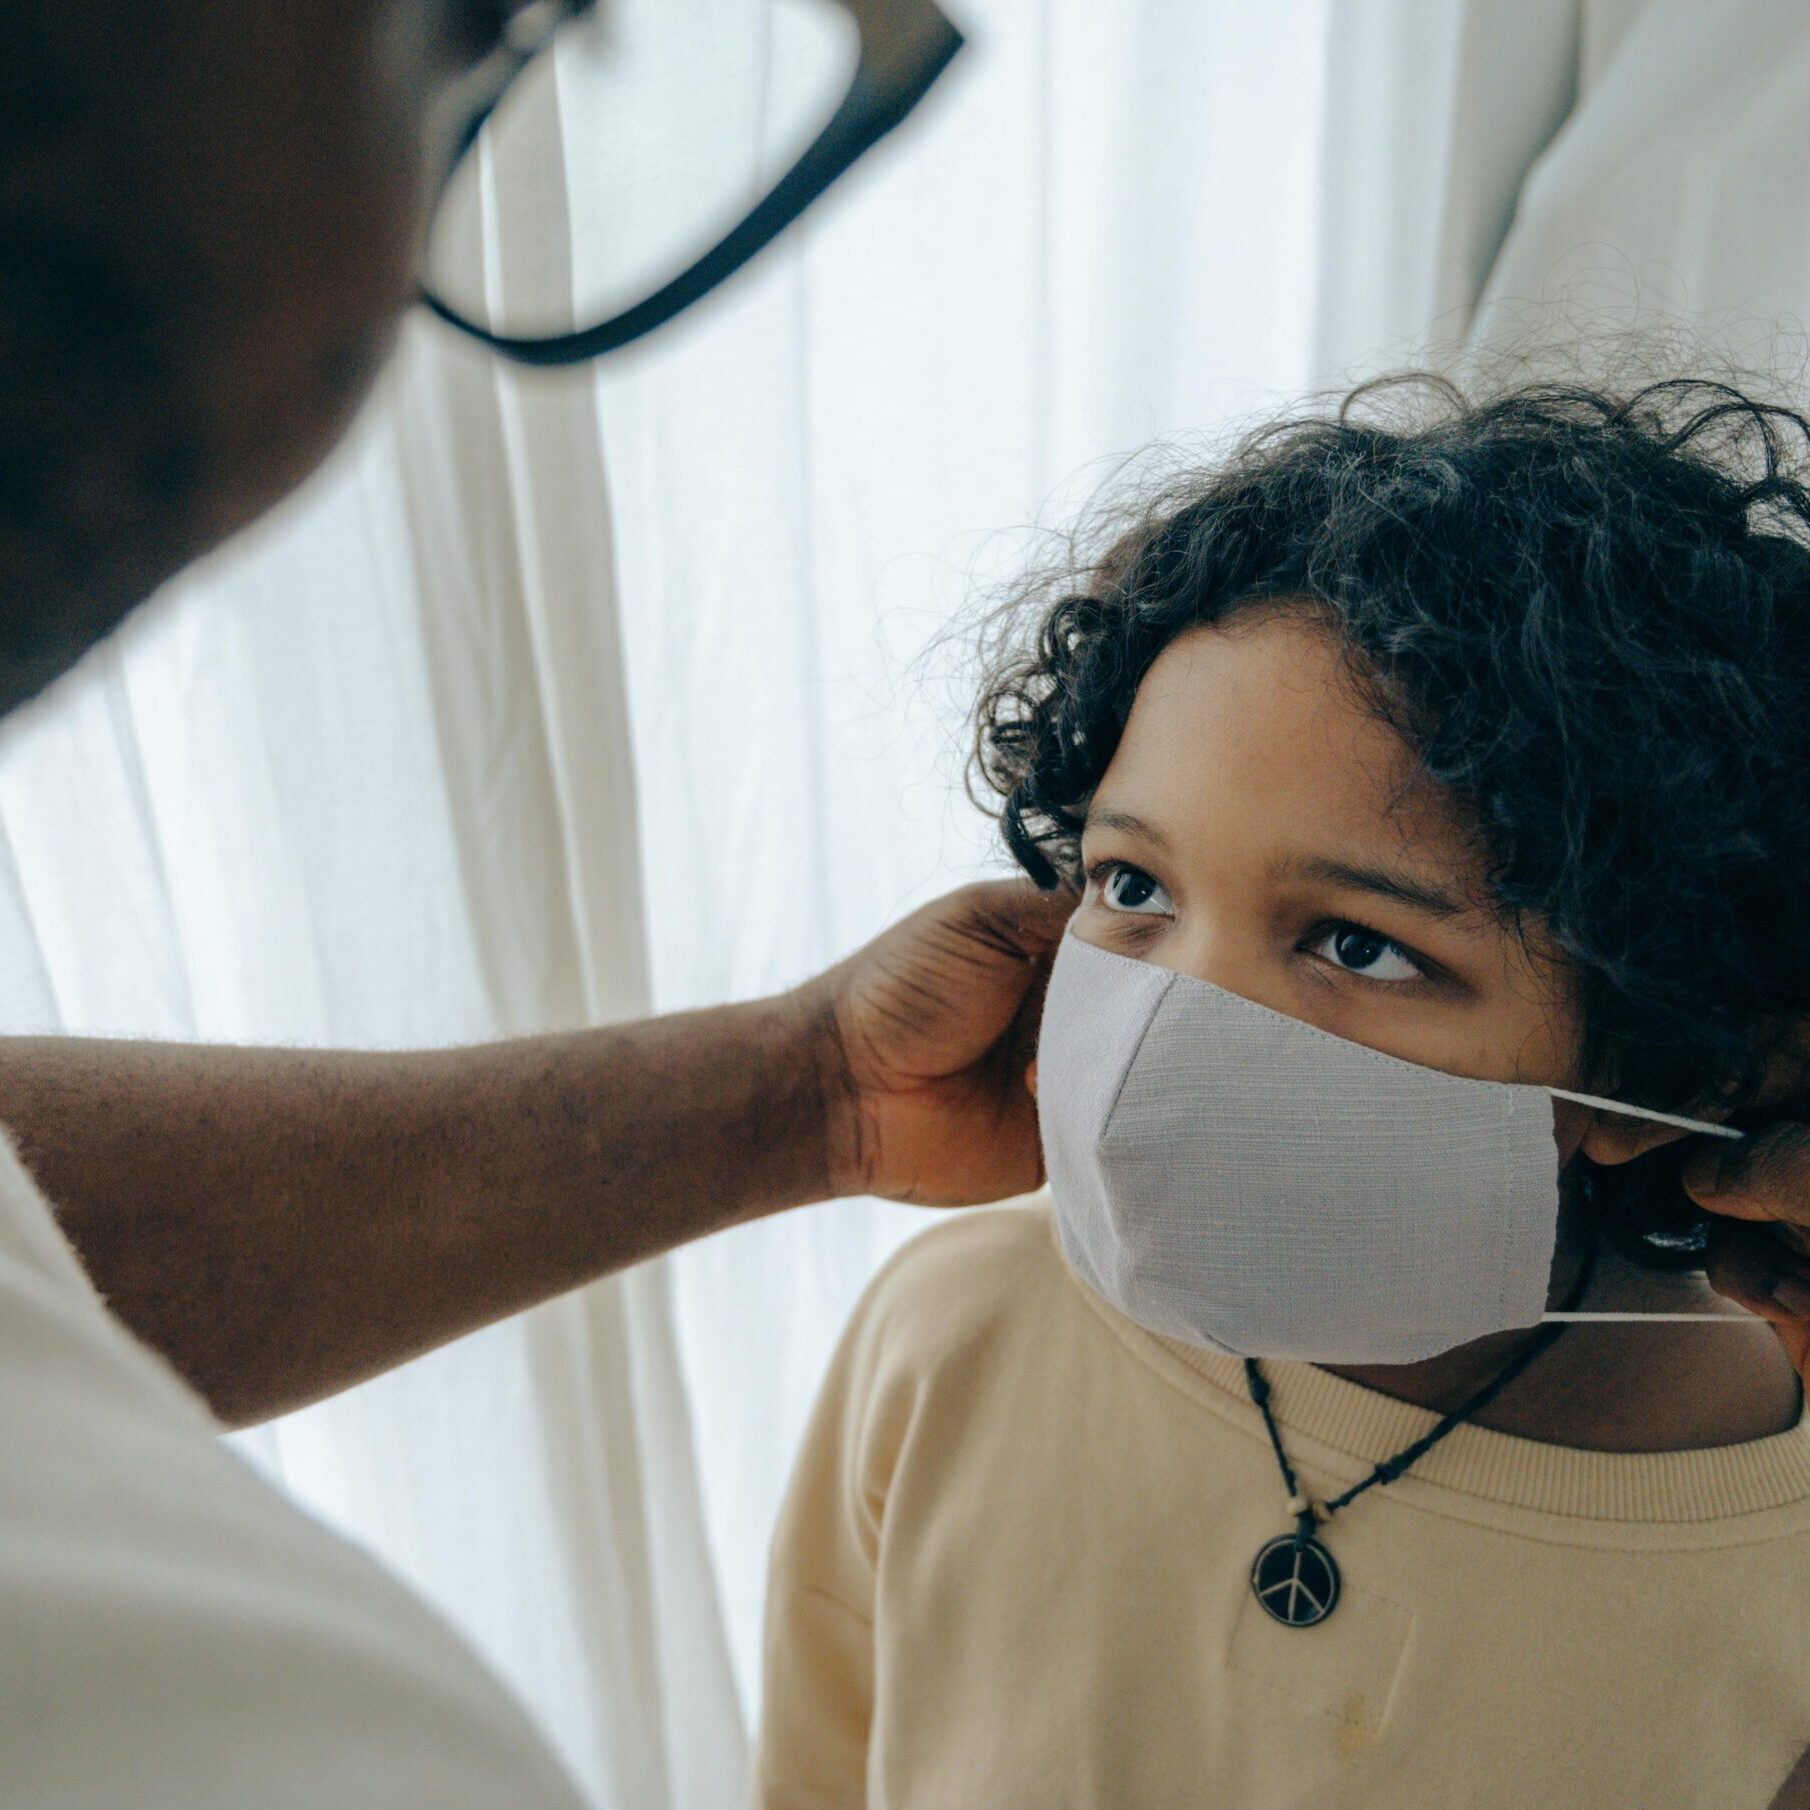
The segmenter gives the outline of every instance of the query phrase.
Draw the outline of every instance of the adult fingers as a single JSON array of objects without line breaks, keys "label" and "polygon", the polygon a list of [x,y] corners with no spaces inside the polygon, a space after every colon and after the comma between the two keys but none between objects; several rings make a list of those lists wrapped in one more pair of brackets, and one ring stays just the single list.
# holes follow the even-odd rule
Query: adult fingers
[{"label": "adult fingers", "polygon": [[1705,1264],[1710,1281],[1718,1291],[1769,1322],[1791,1364],[1810,1389],[1810,1260],[1780,1240],[1777,1227],[1720,1220],[1713,1225]]},{"label": "adult fingers", "polygon": [[972,882],[950,897],[949,927],[998,952],[1032,958],[1053,953],[1080,896],[1064,887],[1045,892],[1025,878]]},{"label": "adult fingers", "polygon": [[1707,1210],[1727,1218],[1775,1222],[1800,1248],[1810,1251],[1804,1234],[1810,1227],[1810,1123],[1792,1119],[1778,1119],[1761,1126],[1737,1143],[1716,1140],[1713,1147],[1700,1150],[1681,1168],[1680,1179],[1687,1192]]},{"label": "adult fingers", "polygon": [[1723,1222],[1712,1228],[1705,1269],[1714,1289],[1771,1322],[1800,1322],[1810,1325],[1810,1258],[1785,1245],[1767,1226]]}]

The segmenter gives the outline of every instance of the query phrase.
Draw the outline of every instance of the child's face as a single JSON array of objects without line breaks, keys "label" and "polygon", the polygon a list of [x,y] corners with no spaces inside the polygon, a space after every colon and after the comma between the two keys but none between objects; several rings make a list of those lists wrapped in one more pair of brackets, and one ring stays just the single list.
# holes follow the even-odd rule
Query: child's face
[{"label": "child's face", "polygon": [[[1450,805],[1425,780],[1388,811],[1413,765],[1411,750],[1368,712],[1341,675],[1334,633],[1305,614],[1262,611],[1187,633],[1165,648],[1140,686],[1121,743],[1092,800],[1081,845],[1088,886],[1072,927],[1085,941],[1211,982],[1352,1041],[1459,1076],[1577,1087],[1581,1031],[1574,981],[1559,964],[1529,950],[1479,904],[1483,869]],[[1557,1101],[1559,1153],[1569,1161],[1595,1115],[1589,1109]]]}]

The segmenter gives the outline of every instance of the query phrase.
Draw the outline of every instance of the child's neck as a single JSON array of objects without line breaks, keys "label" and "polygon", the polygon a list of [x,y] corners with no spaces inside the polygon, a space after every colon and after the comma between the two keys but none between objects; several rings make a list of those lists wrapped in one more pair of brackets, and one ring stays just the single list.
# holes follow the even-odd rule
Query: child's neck
[{"label": "child's neck", "polygon": [[[1728,1324],[1575,1324],[1474,1420],[1476,1425],[1541,1442],[1599,1451],[1658,1452],[1736,1444],[1788,1431],[1804,1409],[1796,1373],[1773,1333],[1744,1319]],[[1481,1339],[1421,1363],[1397,1366],[1321,1366],[1333,1374],[1438,1413],[1450,1412],[1490,1379],[1523,1345],[1529,1334],[1516,1331]],[[1733,1313],[1732,1305],[1713,1293],[1701,1274],[1645,1271],[1605,1251],[1599,1258],[1586,1305],[1591,1311]]]}]

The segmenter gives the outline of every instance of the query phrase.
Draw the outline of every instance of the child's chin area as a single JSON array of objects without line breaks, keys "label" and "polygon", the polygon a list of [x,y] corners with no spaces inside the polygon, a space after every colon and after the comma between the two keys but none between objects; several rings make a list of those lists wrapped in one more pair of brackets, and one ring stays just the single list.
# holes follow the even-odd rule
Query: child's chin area
[{"label": "child's chin area", "polygon": [[[1579,1077],[1582,1028],[1575,981],[1531,922],[1511,927],[1487,904],[1483,861],[1453,801],[1417,774],[1413,751],[1367,707],[1348,677],[1339,640],[1311,605],[1262,605],[1180,635],[1159,654],[1139,687],[1120,742],[1090,802],[1080,850],[1088,884],[1072,928],[1085,941],[1208,981],[1339,1036],[1454,1075],[1590,1090]],[[1801,1408],[1795,1373],[1772,1335],[1738,1320],[1724,1325],[1574,1326],[1478,1419],[1481,1425],[1555,1443],[1633,1452],[1728,1444],[1786,1430]],[[1412,1366],[1338,1368],[1336,1373],[1443,1413],[1457,1406],[1521,1346],[1528,1334],[1510,1331]],[[1727,1311],[1701,1277],[1650,1273],[1604,1254],[1591,1286],[1589,1307],[1613,1311]],[[1579,1153],[1604,1164],[1626,1160],[1678,1133],[1558,1101],[1554,1127],[1560,1166],[1575,1179]],[[1565,1296],[1585,1255],[1574,1185],[1565,1186],[1553,1304]]]}]

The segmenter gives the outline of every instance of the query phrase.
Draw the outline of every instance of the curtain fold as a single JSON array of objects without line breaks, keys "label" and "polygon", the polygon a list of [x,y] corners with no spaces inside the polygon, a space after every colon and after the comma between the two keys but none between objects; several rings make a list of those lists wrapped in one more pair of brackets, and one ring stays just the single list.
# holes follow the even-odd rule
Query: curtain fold
[{"label": "curtain fold", "polygon": [[1654,360],[1725,359],[1801,396],[1810,303],[1810,259],[1801,223],[1810,216],[1810,37],[1793,0],[1536,0],[1512,7],[1472,0],[1433,10],[1406,0],[1339,0],[1329,41],[1324,222],[1312,365],[1329,384],[1414,362],[1466,372],[1504,354],[1564,376],[1607,376],[1642,354]]},{"label": "curtain fold", "polygon": [[1803,9],[1787,0],[1721,0],[1714,7],[1675,0],[1585,0],[1586,88],[1577,110],[1525,183],[1515,222],[1483,286],[1470,349],[1549,338],[1580,342],[1583,370],[1617,357],[1617,336],[1639,335],[1679,358],[1725,358],[1803,399],[1810,293],[1810,44]]},{"label": "curtain fold", "polygon": [[1327,45],[1327,106],[1318,284],[1313,332],[1315,366],[1328,382],[1412,360],[1449,354],[1465,340],[1475,306],[1511,224],[1526,175],[1566,122],[1577,96],[1586,0],[1455,0],[1433,8],[1406,0],[1342,0],[1333,10]]}]

